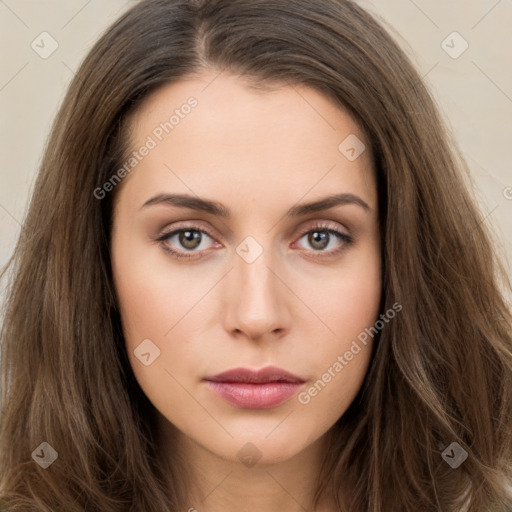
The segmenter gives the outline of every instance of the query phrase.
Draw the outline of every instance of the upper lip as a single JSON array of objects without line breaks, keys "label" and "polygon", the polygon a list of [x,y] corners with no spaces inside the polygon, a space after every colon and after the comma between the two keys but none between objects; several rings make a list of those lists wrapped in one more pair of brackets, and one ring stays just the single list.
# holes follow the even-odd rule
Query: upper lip
[{"label": "upper lip", "polygon": [[258,370],[247,368],[234,368],[210,377],[204,379],[208,381],[219,382],[253,383],[287,382],[288,383],[303,383],[305,381],[299,377],[283,369],[273,366],[269,366]]}]

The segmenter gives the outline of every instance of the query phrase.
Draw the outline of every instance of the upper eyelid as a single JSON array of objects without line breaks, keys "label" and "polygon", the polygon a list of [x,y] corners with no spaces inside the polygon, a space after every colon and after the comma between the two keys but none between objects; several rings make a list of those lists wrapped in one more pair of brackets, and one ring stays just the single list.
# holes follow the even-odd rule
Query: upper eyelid
[{"label": "upper eyelid", "polygon": [[[301,236],[314,229],[341,231],[340,223],[337,223],[333,221],[312,221],[309,225],[300,230]],[[349,230],[344,227],[347,231]]]},{"label": "upper eyelid", "polygon": [[157,237],[158,238],[168,237],[175,234],[179,232],[190,230],[203,232],[212,238],[211,230],[202,226],[194,221],[182,221],[182,225],[175,226],[163,228],[160,233]]},{"label": "upper eyelid", "polygon": [[[171,228],[168,226],[160,230],[161,235],[169,234],[189,228],[199,231],[203,231],[209,235],[211,231],[216,231],[215,229],[211,230],[211,229],[203,226],[201,220],[190,220],[186,221],[177,221],[177,227],[174,222]],[[302,233],[306,232],[310,229],[315,229],[315,227],[321,227],[324,229],[332,228],[337,230],[342,229],[349,231],[349,229],[338,221],[328,220],[329,219],[321,220],[312,219],[303,222],[307,225],[299,230],[295,229],[293,231],[298,231]]]}]

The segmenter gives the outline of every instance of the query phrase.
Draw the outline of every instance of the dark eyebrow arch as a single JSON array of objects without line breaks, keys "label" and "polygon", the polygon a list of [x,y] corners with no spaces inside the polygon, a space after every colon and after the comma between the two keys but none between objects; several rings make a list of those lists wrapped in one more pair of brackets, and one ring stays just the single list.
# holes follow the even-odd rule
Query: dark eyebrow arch
[{"label": "dark eyebrow arch", "polygon": [[[227,219],[231,218],[231,212],[222,204],[218,202],[205,199],[184,194],[158,194],[145,202],[141,209],[153,205],[164,204],[201,211]],[[292,206],[285,215],[287,217],[296,217],[327,210],[340,205],[358,205],[366,211],[371,211],[371,207],[362,199],[354,194],[346,193],[327,196],[313,202]]]}]

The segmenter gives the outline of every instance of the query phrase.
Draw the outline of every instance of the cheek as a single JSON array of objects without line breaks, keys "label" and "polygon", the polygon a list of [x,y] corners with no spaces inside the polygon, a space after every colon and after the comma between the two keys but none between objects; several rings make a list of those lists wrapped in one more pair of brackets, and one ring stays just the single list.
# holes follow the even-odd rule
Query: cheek
[{"label": "cheek", "polygon": [[380,273],[370,267],[364,269],[364,272],[343,274],[318,287],[318,292],[311,299],[312,309],[314,308],[321,313],[322,317],[330,328],[332,334],[336,341],[342,341],[355,335],[369,323],[373,323],[379,311],[381,292]]},{"label": "cheek", "polygon": [[300,283],[299,292],[302,297],[306,297],[308,306],[324,324],[321,328],[325,331],[325,335],[318,342],[317,347],[318,351],[315,359],[322,359],[326,362],[322,355],[326,357],[332,357],[332,351],[326,350],[325,341],[329,334],[332,341],[329,345],[337,350],[343,350],[346,345],[362,331],[369,326],[373,325],[378,316],[382,291],[382,278],[380,246],[373,241],[348,253],[339,268],[313,274],[304,268],[298,273],[306,278],[297,278],[297,283]]},{"label": "cheek", "polygon": [[[186,314],[193,308],[194,290],[193,285],[194,281],[182,275],[171,276],[162,274],[163,269],[149,259],[141,254],[135,255],[135,249],[123,251],[123,242],[119,240],[113,251],[113,266],[116,290],[121,314],[123,332],[127,354],[136,379],[144,393],[157,409],[165,412],[168,418],[178,424],[181,417],[194,416],[196,413],[193,402],[180,384],[185,380],[180,372],[186,376],[192,374],[197,361],[190,352],[187,338],[191,335],[191,327]],[[197,296],[201,291],[204,296],[204,287],[197,286]],[[170,413],[180,411],[177,418]]]},{"label": "cheek", "polygon": [[166,284],[164,280],[158,278],[154,269],[147,267],[143,268],[131,265],[127,265],[121,260],[117,268],[116,290],[120,306],[123,329],[128,348],[135,348],[134,345],[146,338],[160,338],[170,326],[171,318],[166,318],[165,310],[169,311],[170,307],[166,308],[167,300],[165,294]]},{"label": "cheek", "polygon": [[360,390],[370,365],[375,335],[373,328],[378,317],[379,293],[380,288],[372,285],[366,289],[360,288],[359,301],[355,301],[344,309],[342,305],[338,308],[338,320],[334,327],[336,331],[336,339],[324,339],[321,346],[316,343],[316,349],[310,352],[310,360],[314,375],[303,390],[296,396],[304,423],[319,433],[327,426],[334,424],[347,410]]},{"label": "cheek", "polygon": [[154,339],[157,344],[161,343],[172,328],[186,312],[186,307],[200,292],[204,293],[204,286],[195,293],[194,286],[195,280],[182,269],[171,272],[169,266],[165,264],[165,254],[146,243],[132,240],[138,235],[131,235],[125,230],[112,240],[112,264],[116,291],[119,304],[127,348],[133,350],[138,343],[147,338]]},{"label": "cheek", "polygon": [[382,290],[381,259],[378,245],[365,252],[359,252],[346,266],[341,272],[318,288],[319,292],[310,296],[310,301],[321,314],[325,324],[329,326],[331,334],[315,341],[309,351],[310,360],[315,374],[309,385],[297,398],[298,402],[303,408],[303,415],[313,417],[318,414],[324,423],[335,422],[347,409],[359,391],[369,368],[375,336],[380,329],[374,329],[378,319]]},{"label": "cheek", "polygon": [[[172,319],[168,316],[170,309],[168,302],[168,283],[162,278],[160,270],[148,257],[151,251],[144,251],[140,248],[141,244],[132,243],[125,231],[120,230],[119,235],[112,238],[112,264],[115,287],[121,316],[123,332],[128,355],[136,376],[144,380],[147,373],[145,366],[150,361],[152,370],[161,363],[161,351],[165,334],[172,325]],[[143,342],[145,350],[140,353],[139,348]],[[147,352],[151,355],[140,357]]]}]

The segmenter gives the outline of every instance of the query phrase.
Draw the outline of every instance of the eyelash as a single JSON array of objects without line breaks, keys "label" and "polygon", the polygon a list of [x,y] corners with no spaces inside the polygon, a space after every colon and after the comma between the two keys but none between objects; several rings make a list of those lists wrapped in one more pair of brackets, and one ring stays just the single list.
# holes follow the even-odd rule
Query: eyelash
[{"label": "eyelash", "polygon": [[[338,256],[346,247],[355,241],[352,237],[335,229],[332,224],[326,223],[321,223],[310,227],[301,233],[298,239],[299,240],[309,233],[317,231],[320,232],[326,232],[337,237],[343,243],[339,248],[329,251],[313,251],[323,254],[321,255],[310,256],[313,258],[324,258]],[[208,231],[197,225],[191,224],[179,229],[176,229],[163,234],[156,239],[165,251],[178,259],[190,259],[197,258],[196,254],[200,251],[191,251],[187,254],[171,248],[164,242],[176,234],[188,231],[193,231],[202,233],[213,239],[214,238]],[[322,255],[327,254],[328,256]]]}]

